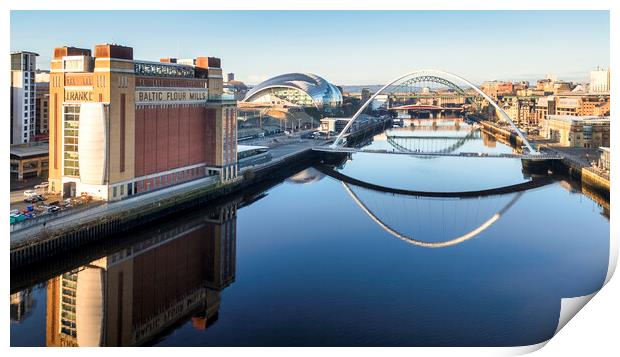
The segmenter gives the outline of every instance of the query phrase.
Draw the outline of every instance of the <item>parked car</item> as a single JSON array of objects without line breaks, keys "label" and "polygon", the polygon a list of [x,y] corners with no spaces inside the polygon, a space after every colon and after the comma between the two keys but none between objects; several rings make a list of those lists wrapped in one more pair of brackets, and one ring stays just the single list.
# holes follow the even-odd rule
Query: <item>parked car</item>
[{"label": "parked car", "polygon": [[34,203],[45,200],[45,198],[44,196],[35,194],[30,196],[25,199],[24,198],[24,202],[29,203]]},{"label": "parked car", "polygon": [[33,190],[28,190],[24,191],[24,197],[29,197],[34,195],[37,193]]},{"label": "parked car", "polygon": [[10,222],[11,224],[21,222],[25,220],[27,218],[22,215],[18,215],[16,216],[11,216],[10,218]]},{"label": "parked car", "polygon": [[47,188],[49,185],[49,183],[47,182],[43,182],[39,184],[34,186],[35,189],[43,188]]}]

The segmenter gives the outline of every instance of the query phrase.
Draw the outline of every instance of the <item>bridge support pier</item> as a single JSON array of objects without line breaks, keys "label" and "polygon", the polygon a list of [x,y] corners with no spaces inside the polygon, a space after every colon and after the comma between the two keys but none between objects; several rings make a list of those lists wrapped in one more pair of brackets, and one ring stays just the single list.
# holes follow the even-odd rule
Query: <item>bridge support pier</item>
[{"label": "bridge support pier", "polygon": [[346,163],[346,161],[350,159],[351,155],[350,153],[342,152],[324,152],[326,153],[322,153],[322,158],[321,162],[326,165],[336,167],[340,167]]},{"label": "bridge support pier", "polygon": [[527,174],[533,174],[544,175],[548,174],[548,173],[551,168],[553,160],[549,159],[521,159],[522,167],[522,171]]}]

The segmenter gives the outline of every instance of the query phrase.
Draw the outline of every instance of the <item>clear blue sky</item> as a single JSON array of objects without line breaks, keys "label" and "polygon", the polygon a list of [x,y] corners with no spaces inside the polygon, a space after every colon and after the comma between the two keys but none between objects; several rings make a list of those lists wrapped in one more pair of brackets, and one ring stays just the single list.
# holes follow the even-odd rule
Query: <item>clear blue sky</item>
[{"label": "clear blue sky", "polygon": [[608,67],[610,59],[609,12],[604,11],[195,11],[11,11],[11,51],[26,50],[39,52],[40,68],[48,68],[53,48],[65,45],[92,48],[99,43],[117,43],[134,47],[134,58],[146,60],[157,60],[161,57],[175,57],[188,58],[203,55],[221,57],[225,72],[235,72],[237,79],[253,84],[274,75],[289,72],[314,72],[337,84],[380,84],[408,71],[424,68],[434,68],[450,71],[476,82],[495,79],[531,80],[552,73],[565,80],[585,80],[590,70],[598,65]]}]

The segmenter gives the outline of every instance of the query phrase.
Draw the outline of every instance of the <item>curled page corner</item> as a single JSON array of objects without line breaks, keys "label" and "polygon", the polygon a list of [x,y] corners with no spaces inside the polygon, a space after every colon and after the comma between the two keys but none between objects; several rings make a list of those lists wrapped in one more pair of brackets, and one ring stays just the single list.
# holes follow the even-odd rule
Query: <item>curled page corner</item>
[{"label": "curled page corner", "polygon": [[521,346],[509,347],[504,349],[502,355],[508,356],[512,356],[523,355],[531,353],[537,351],[545,346],[549,341],[550,340],[547,340],[542,342],[535,344],[525,346]]},{"label": "curled page corner", "polygon": [[[597,292],[587,295],[569,298],[561,298],[561,304],[560,315],[558,320],[558,324],[554,336],[591,300]],[[502,355],[511,356],[528,354],[537,351],[546,345],[551,339],[535,344],[526,346],[518,346],[507,348],[503,351]]]},{"label": "curled page corner", "polygon": [[571,319],[592,299],[597,292],[587,295],[577,297],[567,298],[563,298],[561,301],[560,317],[559,318],[558,325],[554,334],[554,335],[558,333],[566,324]]}]

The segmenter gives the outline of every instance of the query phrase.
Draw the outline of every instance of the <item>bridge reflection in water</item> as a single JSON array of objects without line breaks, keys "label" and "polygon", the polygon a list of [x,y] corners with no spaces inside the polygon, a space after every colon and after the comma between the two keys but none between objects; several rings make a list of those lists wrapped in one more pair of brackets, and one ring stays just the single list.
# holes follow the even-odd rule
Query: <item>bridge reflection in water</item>
[{"label": "bridge reflection in water", "polygon": [[[425,153],[432,154],[453,153],[464,145],[468,141],[481,139],[480,130],[475,129],[462,136],[439,136],[417,135],[410,135],[386,134],[387,142],[397,150],[404,153]],[[424,157],[434,158],[436,156],[421,156]]]},{"label": "bridge reflection in water", "polygon": [[190,318],[195,329],[204,330],[217,320],[219,308],[221,291],[235,280],[237,202],[232,202],[209,213],[170,227],[145,233],[149,238],[47,281],[46,346],[137,346],[153,344]]},{"label": "bridge reflection in water", "polygon": [[[429,197],[382,192],[328,179],[322,171],[309,168],[294,175],[271,192],[261,191],[249,197],[165,222],[102,253],[78,259],[67,268],[56,270],[38,281],[48,280],[46,291],[38,288],[39,308],[23,303],[23,309],[36,309],[24,323],[12,324],[12,339],[26,335],[29,343],[53,346],[137,346],[150,345],[259,346],[359,345],[378,346],[511,346],[536,343],[551,337],[556,329],[561,298],[585,295],[599,289],[607,268],[608,238],[582,220],[562,222],[544,217],[551,207],[549,197],[569,197],[555,185],[542,190],[475,197]],[[525,234],[520,230],[523,220],[531,227],[565,230],[547,237],[534,229]],[[274,229],[274,221],[264,224],[265,211],[284,222]],[[258,202],[241,213],[238,240],[236,236],[238,208]],[[576,276],[580,279],[556,279],[560,276]],[[542,208],[530,210],[532,204],[543,204]]]},{"label": "bridge reflection in water", "polygon": [[[395,237],[414,245],[427,248],[446,248],[464,242],[480,234],[503,216],[518,200],[524,192],[518,192],[495,213],[474,228],[467,228],[470,218],[474,221],[479,221],[481,214],[480,198],[475,199],[473,204],[469,198],[464,200],[459,198],[441,199],[426,197],[400,196],[387,194],[358,187],[357,189],[372,193],[368,196],[389,195],[390,205],[376,204],[371,208],[367,201],[378,202],[377,197],[360,198],[360,193],[356,194],[349,184],[341,182],[344,188],[358,206],[376,223],[384,230]],[[401,216],[396,219],[402,227],[403,223],[423,226],[431,222],[431,226],[442,226],[444,234],[452,234],[453,238],[443,237],[438,240],[436,236],[432,237],[435,241],[426,240],[418,237],[415,233],[403,233],[400,229],[394,228],[387,218],[381,218],[382,214],[394,219],[394,215]],[[496,201],[495,197],[487,200],[481,209],[488,208],[491,200]],[[385,208],[390,206],[399,208],[386,212]],[[456,233],[459,229],[465,228],[466,232]],[[454,223],[454,227],[449,227],[450,223]],[[433,225],[433,217],[437,222]],[[466,217],[463,221],[461,217]]]}]

